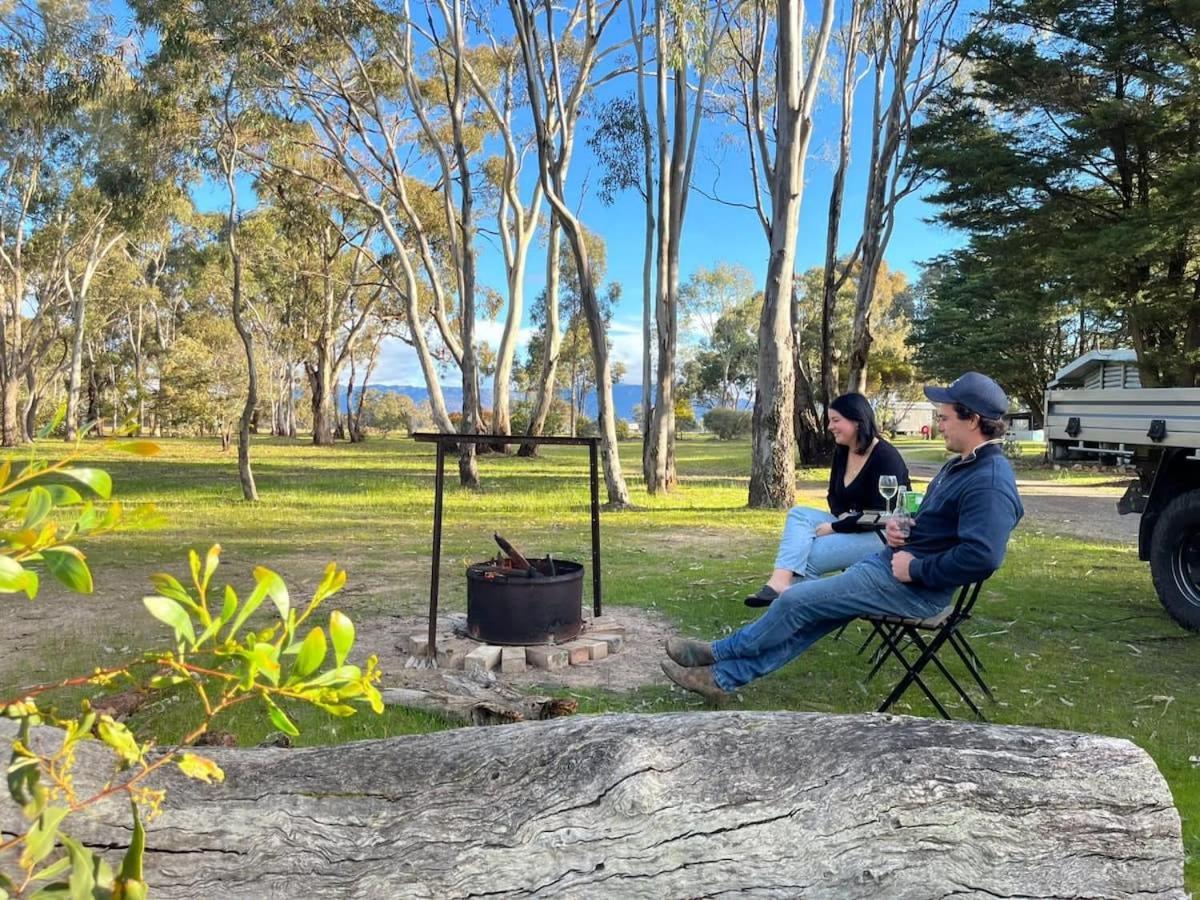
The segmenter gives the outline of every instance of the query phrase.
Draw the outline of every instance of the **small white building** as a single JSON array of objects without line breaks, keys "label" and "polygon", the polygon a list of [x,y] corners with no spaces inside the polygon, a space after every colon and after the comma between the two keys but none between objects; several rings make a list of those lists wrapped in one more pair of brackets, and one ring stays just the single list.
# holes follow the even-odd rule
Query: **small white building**
[{"label": "small white building", "polygon": [[[893,395],[881,395],[875,403],[876,418],[881,429],[892,431],[895,435],[921,436],[923,433],[936,436],[936,408],[934,404],[924,399],[908,399]],[[922,428],[927,428],[928,432],[923,432]]]}]

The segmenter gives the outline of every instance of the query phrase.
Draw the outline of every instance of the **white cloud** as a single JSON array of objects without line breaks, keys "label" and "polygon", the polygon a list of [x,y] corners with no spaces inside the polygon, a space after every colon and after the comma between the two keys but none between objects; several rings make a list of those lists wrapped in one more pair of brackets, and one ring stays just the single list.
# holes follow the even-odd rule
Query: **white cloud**
[{"label": "white cloud", "polygon": [[621,362],[626,366],[626,371],[621,380],[624,384],[640,384],[642,379],[642,326],[640,321],[633,322],[614,319],[609,325],[609,337],[612,348],[612,360]]}]

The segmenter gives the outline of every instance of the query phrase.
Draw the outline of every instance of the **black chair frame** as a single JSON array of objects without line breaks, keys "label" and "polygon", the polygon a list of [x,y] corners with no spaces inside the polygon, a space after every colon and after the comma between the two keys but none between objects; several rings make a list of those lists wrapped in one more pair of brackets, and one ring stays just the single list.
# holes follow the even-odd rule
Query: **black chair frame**
[{"label": "black chair frame", "polygon": [[[938,653],[947,643],[954,650],[969,674],[990,701],[995,698],[982,676],[984,666],[961,629],[969,619],[983,585],[981,581],[961,587],[952,606],[935,616],[924,619],[915,619],[896,616],[867,616],[861,617],[872,624],[872,631],[859,649],[861,654],[876,635],[882,640],[874,656],[874,665],[865,680],[869,682],[892,656],[901,664],[905,673],[877,710],[885,713],[915,683],[943,718],[952,718],[922,676],[927,665],[932,663],[979,719],[987,720],[975,701],[939,658]],[[916,648],[916,658],[911,662],[905,651]]]}]

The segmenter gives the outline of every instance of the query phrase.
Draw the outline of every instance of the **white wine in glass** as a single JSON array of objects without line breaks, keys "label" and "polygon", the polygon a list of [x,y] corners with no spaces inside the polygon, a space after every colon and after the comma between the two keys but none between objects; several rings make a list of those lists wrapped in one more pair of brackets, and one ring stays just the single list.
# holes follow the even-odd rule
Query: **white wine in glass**
[{"label": "white wine in glass", "polygon": [[884,475],[879,477],[878,487],[880,495],[885,499],[887,507],[886,511],[889,516],[892,510],[892,500],[897,494],[899,487],[897,476],[891,475]]}]

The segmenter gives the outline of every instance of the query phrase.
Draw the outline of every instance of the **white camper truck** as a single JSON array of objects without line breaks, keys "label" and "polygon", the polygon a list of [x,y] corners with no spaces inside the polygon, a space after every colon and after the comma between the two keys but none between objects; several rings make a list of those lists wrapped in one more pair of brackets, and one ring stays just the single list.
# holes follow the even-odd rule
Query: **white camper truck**
[{"label": "white camper truck", "polygon": [[1166,611],[1185,628],[1200,630],[1200,388],[1141,388],[1133,350],[1091,351],[1060,370],[1045,394],[1045,432],[1051,459],[1093,458],[1108,463],[1119,461],[1135,465],[1138,475],[1117,505],[1121,514],[1140,513],[1139,558],[1149,561],[1156,592]]}]

